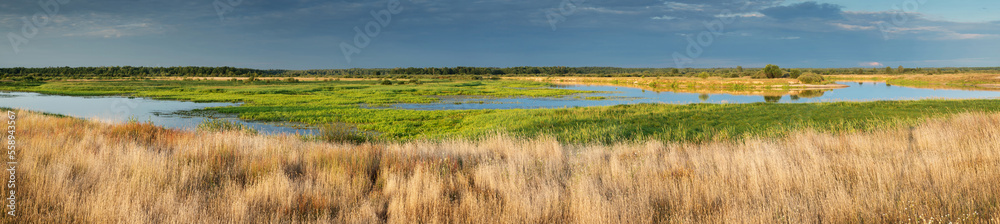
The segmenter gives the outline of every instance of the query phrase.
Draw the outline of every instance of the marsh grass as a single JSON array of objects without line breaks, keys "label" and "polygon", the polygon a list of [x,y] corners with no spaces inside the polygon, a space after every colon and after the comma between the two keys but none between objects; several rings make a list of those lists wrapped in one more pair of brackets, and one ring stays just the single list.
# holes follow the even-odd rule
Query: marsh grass
[{"label": "marsh grass", "polygon": [[[581,92],[549,88],[555,84],[529,81],[507,80],[465,80],[419,79],[420,85],[401,80],[392,85],[378,85],[379,80],[314,81],[287,82],[276,80],[271,84],[248,84],[221,80],[183,82],[176,80],[128,81],[47,82],[40,86],[20,87],[0,85],[0,89],[75,95],[129,95],[169,100],[187,100],[199,102],[244,102],[240,106],[211,108],[205,111],[238,115],[240,119],[269,122],[292,122],[318,126],[333,123],[349,124],[379,140],[404,142],[419,139],[449,139],[457,137],[475,139],[492,135],[494,130],[504,129],[518,135],[527,137],[552,136],[564,143],[588,144],[593,143],[609,144],[621,141],[692,141],[735,140],[762,134],[779,136],[788,134],[800,126],[811,126],[820,131],[869,130],[883,125],[912,124],[926,119],[964,112],[1000,112],[1000,100],[939,100],[819,103],[801,104],[695,104],[691,105],[647,104],[600,107],[518,110],[456,110],[436,111],[381,109],[376,107],[402,103],[429,103],[440,102],[435,96],[541,97],[568,96]],[[755,85],[748,79],[729,81],[713,79],[697,81],[709,82],[735,89],[755,89],[757,85],[787,84],[792,79],[768,80]],[[680,81],[660,82],[671,88],[696,88],[695,84],[681,86]],[[806,90],[798,97],[809,97]],[[849,127],[838,125],[853,122]]]},{"label": "marsh grass", "polygon": [[376,141],[375,135],[373,134],[358,130],[355,126],[341,123],[331,123],[329,124],[325,124],[319,127],[319,133],[313,137],[326,142],[335,143],[346,143],[357,144]]},{"label": "marsh grass", "polygon": [[244,132],[250,134],[258,134],[257,130],[241,123],[231,121],[224,119],[204,119],[197,127],[197,129],[200,130],[212,132],[225,132],[229,131]]},{"label": "marsh grass", "polygon": [[46,116],[22,111],[19,115],[18,217],[3,216],[6,223],[193,223],[306,222],[335,223],[693,223],[979,223],[1000,222],[1000,123],[1000,113],[969,113],[902,126],[884,126],[880,130],[827,133],[799,130],[785,137],[687,143],[640,141],[612,144],[564,144],[548,136],[527,139],[497,133],[477,140],[419,141],[371,144],[328,143],[302,140],[294,136],[251,135],[241,132],[197,132],[169,130],[142,123],[108,124],[70,118]]}]

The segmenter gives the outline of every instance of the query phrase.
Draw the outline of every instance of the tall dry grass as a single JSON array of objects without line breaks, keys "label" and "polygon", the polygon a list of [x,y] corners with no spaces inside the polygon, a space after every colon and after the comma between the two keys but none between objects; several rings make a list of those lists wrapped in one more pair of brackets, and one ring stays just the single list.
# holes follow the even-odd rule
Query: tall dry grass
[{"label": "tall dry grass", "polygon": [[5,216],[4,222],[37,223],[244,223],[248,222],[421,223],[646,223],[651,222],[766,223],[994,222],[1000,221],[1000,114],[966,114],[943,120],[930,121],[916,127],[852,134],[799,133],[783,139],[687,144],[653,142],[607,146],[569,146],[550,139],[519,139],[501,135],[479,141],[417,142],[394,144],[341,145],[302,141],[293,136],[260,136],[239,132],[215,133],[166,130],[143,124],[107,124],[21,112],[19,121],[20,157],[18,217]]}]

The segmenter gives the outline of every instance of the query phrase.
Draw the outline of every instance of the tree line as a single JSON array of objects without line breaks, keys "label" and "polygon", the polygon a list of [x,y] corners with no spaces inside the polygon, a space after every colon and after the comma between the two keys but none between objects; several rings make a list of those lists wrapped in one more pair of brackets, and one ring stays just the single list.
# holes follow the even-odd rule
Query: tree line
[{"label": "tree line", "polygon": [[901,66],[894,68],[794,68],[790,69],[774,67],[756,68],[744,68],[740,66],[733,68],[629,68],[607,67],[569,67],[561,66],[539,67],[528,66],[500,68],[496,67],[445,67],[409,68],[361,68],[339,69],[287,70],[268,70],[227,67],[149,67],[113,66],[111,67],[94,67],[0,68],[0,80],[21,79],[84,78],[133,78],[162,77],[288,77],[333,77],[356,78],[409,78],[419,76],[466,78],[480,79],[507,76],[576,76],[599,77],[652,77],[685,76],[691,77],[706,76],[727,77],[759,76],[763,74],[767,78],[795,75],[807,72],[821,75],[844,74],[946,74],[978,72],[1000,72],[1000,67],[940,68],[905,68]]}]

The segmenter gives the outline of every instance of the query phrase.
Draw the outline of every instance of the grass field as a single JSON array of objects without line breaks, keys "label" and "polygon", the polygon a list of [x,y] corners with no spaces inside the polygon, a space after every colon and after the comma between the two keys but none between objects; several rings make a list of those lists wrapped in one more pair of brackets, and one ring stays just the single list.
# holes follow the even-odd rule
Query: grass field
[{"label": "grass field", "polygon": [[623,222],[792,223],[819,222],[848,223],[971,223],[1000,222],[1000,143],[1000,113],[971,113],[923,122],[910,128],[890,128],[864,133],[825,134],[812,131],[797,132],[783,138],[695,143],[634,142],[609,145],[565,144],[548,137],[523,139],[501,134],[475,140],[429,141],[354,145],[305,141],[293,136],[252,135],[245,132],[193,132],[169,130],[142,123],[107,124],[19,111],[18,217],[3,216],[4,222],[77,223],[232,223],[267,222],[374,223],[619,223]]},{"label": "grass field", "polygon": [[578,93],[574,91],[548,88],[551,84],[530,81],[452,80],[395,80],[392,85],[383,85],[381,80],[324,80],[291,82],[277,81],[247,83],[243,81],[194,81],[172,80],[138,81],[82,81],[38,83],[31,85],[5,85],[1,89],[72,95],[127,95],[163,99],[208,102],[246,102],[242,106],[208,109],[212,112],[231,113],[248,120],[301,122],[314,125],[341,123],[356,125],[358,129],[377,133],[377,138],[386,141],[402,141],[418,139],[473,139],[494,134],[498,131],[529,137],[547,135],[568,143],[607,143],[653,140],[666,141],[696,141],[740,139],[747,137],[781,137],[795,130],[806,128],[822,131],[865,131],[888,125],[911,125],[928,118],[966,112],[1000,112],[1000,100],[944,100],[786,104],[702,104],[682,105],[648,104],[580,108],[513,110],[420,111],[366,108],[361,105],[377,106],[398,103],[425,103],[437,101],[432,96],[548,97]]}]

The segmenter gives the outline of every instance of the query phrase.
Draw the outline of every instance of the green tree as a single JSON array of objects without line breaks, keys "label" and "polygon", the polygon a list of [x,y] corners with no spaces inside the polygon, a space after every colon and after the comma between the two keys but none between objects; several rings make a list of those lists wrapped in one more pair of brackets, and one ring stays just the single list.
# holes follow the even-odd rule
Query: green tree
[{"label": "green tree", "polygon": [[900,65],[897,70],[898,73],[901,74],[905,73],[905,69],[904,67]]},{"label": "green tree", "polygon": [[792,69],[790,72],[790,78],[798,78],[803,72],[801,70],[797,69]]},{"label": "green tree", "polygon": [[745,71],[744,70],[742,66],[737,66],[736,68],[737,72],[741,73]]},{"label": "green tree", "polygon": [[783,73],[779,66],[771,64],[767,64],[769,65],[766,65],[763,71],[764,73],[767,78],[780,78],[783,74]]},{"label": "green tree", "polygon": [[888,74],[892,74],[894,71],[891,67],[887,66],[885,69],[885,73]]},{"label": "green tree", "polygon": [[705,72],[701,72],[699,75],[700,78],[705,79],[709,78],[710,74],[709,76],[709,73]]}]

